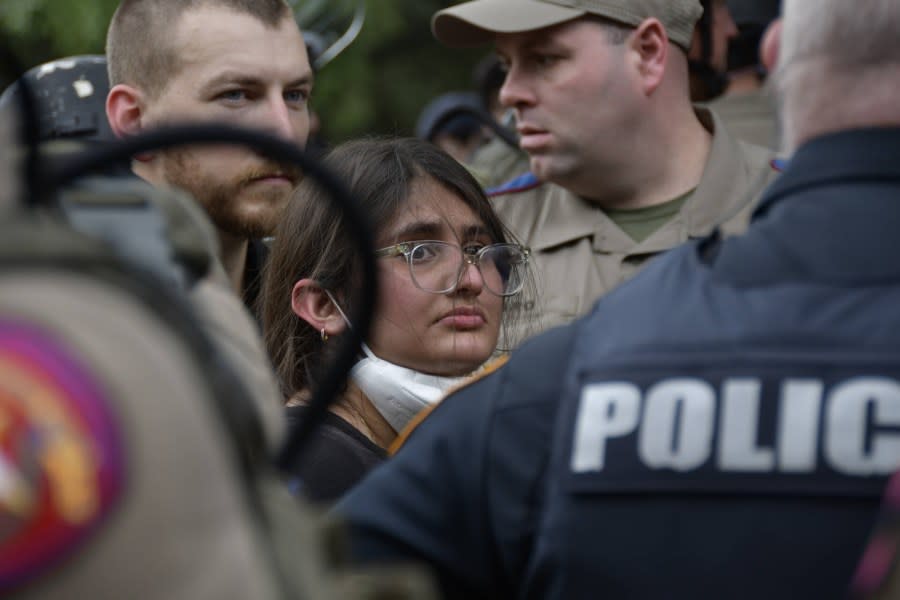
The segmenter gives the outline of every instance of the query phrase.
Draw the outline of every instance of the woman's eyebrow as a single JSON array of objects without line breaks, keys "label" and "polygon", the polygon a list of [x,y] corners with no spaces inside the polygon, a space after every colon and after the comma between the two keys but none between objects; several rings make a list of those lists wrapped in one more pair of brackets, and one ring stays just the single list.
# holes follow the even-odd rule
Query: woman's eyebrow
[{"label": "woman's eyebrow", "polygon": [[[433,239],[438,238],[449,229],[447,223],[441,220],[433,221],[418,221],[411,223],[405,225],[393,234],[393,239],[405,239],[409,240],[422,239]],[[487,229],[482,224],[472,224],[461,227],[456,231],[461,239],[474,239],[480,237],[492,237]]]},{"label": "woman's eyebrow", "polygon": [[405,225],[393,234],[393,239],[430,239],[439,235],[443,227],[443,222],[439,221],[416,221]]}]

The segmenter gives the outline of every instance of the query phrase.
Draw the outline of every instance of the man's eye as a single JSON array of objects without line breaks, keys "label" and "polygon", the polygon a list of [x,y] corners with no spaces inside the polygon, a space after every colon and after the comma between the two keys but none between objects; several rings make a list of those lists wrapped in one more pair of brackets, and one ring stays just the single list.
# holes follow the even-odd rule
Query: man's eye
[{"label": "man's eye", "polygon": [[540,67],[548,67],[553,65],[557,63],[560,58],[554,55],[544,54],[534,55],[533,62]]},{"label": "man's eye", "polygon": [[292,104],[305,104],[309,98],[309,94],[306,90],[300,89],[295,90],[289,90],[285,92],[283,96],[286,102]]},{"label": "man's eye", "polygon": [[217,99],[232,103],[236,103],[244,101],[247,99],[248,95],[244,90],[238,89],[234,89],[232,90],[228,90],[221,93],[217,96]]}]

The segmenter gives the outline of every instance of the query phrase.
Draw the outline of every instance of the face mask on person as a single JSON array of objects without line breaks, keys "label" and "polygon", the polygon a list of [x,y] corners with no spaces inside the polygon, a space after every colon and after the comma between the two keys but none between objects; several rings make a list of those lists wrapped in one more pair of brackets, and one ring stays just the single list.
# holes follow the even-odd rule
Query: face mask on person
[{"label": "face mask on person", "polygon": [[[350,375],[351,379],[369,399],[382,416],[397,433],[401,432],[416,414],[440,400],[449,388],[462,381],[464,377],[446,377],[426,374],[387,361],[376,356],[364,342],[362,348],[365,355],[352,369]],[[326,294],[335,306],[348,327],[353,327],[346,315],[330,293],[325,289]]]},{"label": "face mask on person", "polygon": [[449,388],[462,381],[463,377],[445,377],[427,374],[403,367],[377,357],[364,343],[362,347],[366,357],[361,359],[352,369],[350,376],[354,382],[370,400],[379,412],[395,431],[401,432],[416,414],[440,400]]}]

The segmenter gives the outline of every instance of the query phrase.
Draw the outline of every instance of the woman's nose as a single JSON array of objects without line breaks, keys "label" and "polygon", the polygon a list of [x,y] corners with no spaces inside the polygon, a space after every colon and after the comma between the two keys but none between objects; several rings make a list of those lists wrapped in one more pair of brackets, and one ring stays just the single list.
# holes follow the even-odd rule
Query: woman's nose
[{"label": "woman's nose", "polygon": [[477,296],[482,291],[484,284],[484,280],[479,268],[472,258],[466,257],[463,266],[457,286],[456,291],[470,293]]}]

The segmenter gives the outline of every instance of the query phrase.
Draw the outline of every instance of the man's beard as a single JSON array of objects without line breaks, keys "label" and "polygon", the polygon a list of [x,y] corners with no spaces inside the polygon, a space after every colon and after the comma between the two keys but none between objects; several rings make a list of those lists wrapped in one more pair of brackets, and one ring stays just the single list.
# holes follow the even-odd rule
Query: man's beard
[{"label": "man's beard", "polygon": [[291,192],[277,186],[267,186],[256,184],[253,190],[248,189],[259,178],[276,174],[284,174],[294,182],[299,181],[299,174],[296,169],[283,166],[261,159],[258,165],[233,174],[226,174],[220,177],[203,173],[188,153],[183,151],[172,151],[164,154],[162,158],[163,175],[167,183],[190,193],[205,210],[213,223],[219,230],[240,238],[257,239],[272,235]]}]

